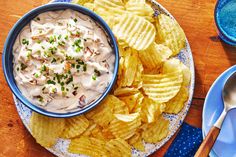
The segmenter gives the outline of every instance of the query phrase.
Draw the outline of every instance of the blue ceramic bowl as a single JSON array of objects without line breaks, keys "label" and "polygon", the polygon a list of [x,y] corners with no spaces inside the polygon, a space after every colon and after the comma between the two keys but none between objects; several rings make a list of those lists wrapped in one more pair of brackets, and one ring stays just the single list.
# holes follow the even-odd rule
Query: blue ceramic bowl
[{"label": "blue ceramic bowl", "polygon": [[236,46],[236,40],[227,34],[223,29],[219,23],[220,23],[219,20],[219,12],[224,5],[230,1],[232,0],[218,0],[216,4],[215,9],[214,15],[215,21],[217,28],[220,39],[226,43],[233,46]]},{"label": "blue ceramic bowl", "polygon": [[[10,32],[6,40],[2,57],[2,63],[5,77],[8,84],[14,95],[26,106],[34,111],[47,116],[59,118],[63,118],[70,117],[82,114],[88,111],[93,108],[101,102],[107,95],[116,81],[116,77],[118,72],[119,64],[119,55],[118,46],[115,38],[112,32],[109,27],[104,21],[103,19],[93,12],[81,6],[67,3],[54,3],[50,4],[44,5],[32,10],[23,16],[14,26]],[[109,85],[102,95],[95,101],[86,107],[80,110],[66,113],[60,113],[50,112],[43,109],[33,104],[24,97],[21,92],[16,85],[13,73],[13,54],[12,52],[13,46],[18,35],[22,29],[26,25],[34,18],[41,13],[49,11],[63,10],[65,9],[71,9],[82,13],[89,16],[90,17],[95,21],[103,28],[107,35],[110,39],[110,43],[112,47],[115,54],[114,74],[110,84]]]}]

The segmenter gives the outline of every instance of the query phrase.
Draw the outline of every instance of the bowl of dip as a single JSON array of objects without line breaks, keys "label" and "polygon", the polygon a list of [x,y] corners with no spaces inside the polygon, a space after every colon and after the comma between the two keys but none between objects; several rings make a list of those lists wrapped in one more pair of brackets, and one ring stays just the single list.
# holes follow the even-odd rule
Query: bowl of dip
[{"label": "bowl of dip", "polygon": [[3,68],[5,77],[9,86],[16,98],[29,108],[36,112],[47,116],[61,118],[70,117],[82,114],[93,108],[101,102],[107,95],[115,83],[118,70],[119,60],[119,56],[118,47],[114,35],[106,23],[97,15],[91,11],[78,5],[63,3],[54,3],[41,6],[32,10],[23,16],[14,26],[10,32],[5,42],[2,60]]}]

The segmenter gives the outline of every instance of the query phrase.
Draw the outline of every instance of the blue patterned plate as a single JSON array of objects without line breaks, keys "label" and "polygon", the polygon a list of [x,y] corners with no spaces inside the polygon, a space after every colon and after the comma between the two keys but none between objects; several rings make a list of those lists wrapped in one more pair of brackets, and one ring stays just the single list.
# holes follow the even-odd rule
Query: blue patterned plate
[{"label": "blue patterned plate", "polygon": [[[141,152],[134,149],[132,151],[132,156],[137,156],[141,157],[150,155],[156,151],[162,146],[171,138],[181,125],[185,117],[186,116],[191,103],[192,98],[194,89],[194,82],[195,78],[194,65],[192,54],[188,40],[186,43],[186,47],[182,50],[181,51],[177,57],[187,66],[190,68],[191,74],[191,82],[189,88],[189,98],[184,107],[180,113],[176,115],[172,114],[164,114],[165,118],[170,120],[169,132],[168,136],[161,141],[155,144],[146,143],[145,146],[145,152]],[[67,149],[70,142],[70,140],[60,139],[58,139],[57,143],[54,147],[49,149],[47,148],[50,152],[60,157],[82,157],[85,155],[79,155],[68,153]],[[29,121],[32,111],[26,107],[22,104],[14,97],[15,102],[17,110],[24,124],[29,131],[30,133],[29,125]],[[162,6],[157,2],[154,0],[150,0],[156,13],[163,13],[169,16],[174,19],[174,17]],[[56,0],[52,2],[71,2],[71,0]]]}]

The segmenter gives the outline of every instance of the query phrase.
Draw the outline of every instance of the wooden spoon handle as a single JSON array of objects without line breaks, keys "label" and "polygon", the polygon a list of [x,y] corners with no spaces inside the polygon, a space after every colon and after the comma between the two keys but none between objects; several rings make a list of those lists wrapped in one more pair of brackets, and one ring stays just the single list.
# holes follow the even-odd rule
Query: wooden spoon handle
[{"label": "wooden spoon handle", "polygon": [[194,157],[208,157],[209,153],[211,150],[211,149],[213,146],[219,134],[220,130],[220,129],[214,126],[213,126],[208,133],[206,137],[203,141],[199,148]]}]

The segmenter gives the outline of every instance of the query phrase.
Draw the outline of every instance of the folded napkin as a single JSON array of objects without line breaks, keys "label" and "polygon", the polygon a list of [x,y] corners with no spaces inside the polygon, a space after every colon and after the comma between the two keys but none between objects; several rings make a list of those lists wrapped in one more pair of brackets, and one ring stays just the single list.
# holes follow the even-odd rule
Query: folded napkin
[{"label": "folded napkin", "polygon": [[198,128],[196,128],[186,123],[183,123],[179,132],[175,139],[170,146],[166,153],[164,157],[193,157],[199,147],[202,142],[202,130]]}]

